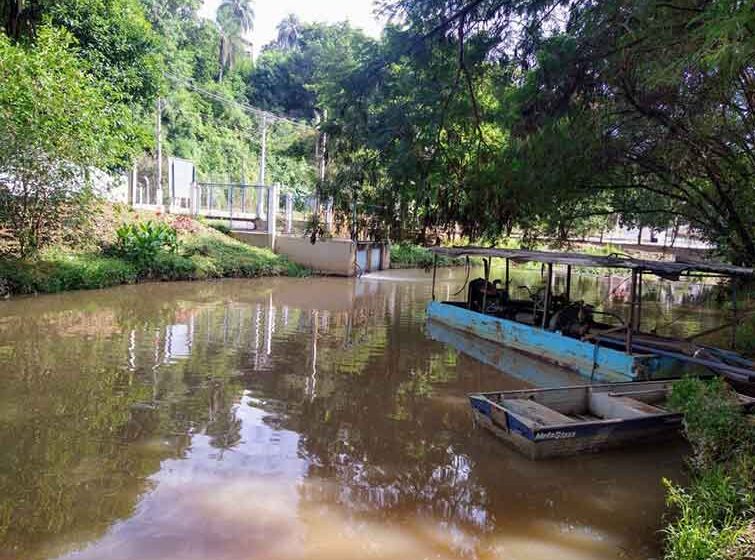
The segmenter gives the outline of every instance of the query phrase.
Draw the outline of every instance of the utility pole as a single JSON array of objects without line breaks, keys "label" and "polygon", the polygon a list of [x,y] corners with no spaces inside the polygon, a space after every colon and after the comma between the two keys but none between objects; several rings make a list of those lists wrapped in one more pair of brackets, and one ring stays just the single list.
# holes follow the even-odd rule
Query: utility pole
[{"label": "utility pole", "polygon": [[162,185],[162,111],[163,105],[161,97],[158,97],[156,106],[157,110],[156,121],[156,150],[157,154],[156,177],[156,202],[158,206],[164,205],[164,199]]},{"label": "utility pole", "polygon": [[[261,138],[261,152],[259,170],[259,178],[258,182],[260,186],[264,186],[266,179],[266,166],[267,144],[267,116],[263,115],[262,119]],[[257,198],[257,217],[259,218],[263,216],[264,202],[265,197],[259,188],[257,190],[258,197]]]},{"label": "utility pole", "polygon": [[318,167],[318,181],[314,198],[313,213],[315,217],[319,220],[320,214],[320,199],[322,196],[322,188],[325,177],[325,161],[326,143],[327,139],[326,134],[322,129],[322,125],[327,117],[327,111],[323,110],[321,114],[316,108],[315,112],[317,120],[316,126],[319,130],[317,140],[315,144],[315,157]]},{"label": "utility pole", "polygon": [[326,155],[327,133],[321,131],[320,136],[320,141],[321,145],[319,167],[319,175],[320,183],[323,184],[325,179],[326,173]]},{"label": "utility pole", "polygon": [[262,120],[261,139],[261,154],[259,176],[259,185],[265,185],[266,175],[266,166],[267,144],[267,117],[263,116]]}]

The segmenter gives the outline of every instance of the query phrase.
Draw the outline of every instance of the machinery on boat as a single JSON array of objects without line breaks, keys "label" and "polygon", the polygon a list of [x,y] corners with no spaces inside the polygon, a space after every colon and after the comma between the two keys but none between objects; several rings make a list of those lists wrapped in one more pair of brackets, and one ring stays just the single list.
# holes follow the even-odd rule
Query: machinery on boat
[{"label": "machinery on boat", "polygon": [[[673,378],[686,373],[721,374],[746,392],[751,392],[755,386],[755,364],[732,351],[696,343],[695,338],[677,339],[640,331],[643,275],[651,274],[667,280],[677,280],[684,277],[746,278],[755,276],[755,270],[721,263],[641,260],[618,255],[600,256],[582,254],[471,247],[448,248],[432,247],[436,256],[483,257],[485,276],[469,281],[465,300],[438,302],[435,296],[436,268],[433,273],[433,298],[427,308],[428,318],[495,343],[521,351],[572,370],[593,381],[613,382]],[[571,286],[573,267],[588,268],[621,269],[629,272],[628,315],[624,317],[599,310],[593,303],[571,299]],[[523,286],[512,287],[510,279],[510,262],[541,262],[546,270],[544,286],[536,290]],[[505,259],[505,278],[491,281],[490,272],[492,258]],[[565,290],[554,294],[554,266],[565,266]],[[735,313],[733,324],[737,323],[736,306]]]}]

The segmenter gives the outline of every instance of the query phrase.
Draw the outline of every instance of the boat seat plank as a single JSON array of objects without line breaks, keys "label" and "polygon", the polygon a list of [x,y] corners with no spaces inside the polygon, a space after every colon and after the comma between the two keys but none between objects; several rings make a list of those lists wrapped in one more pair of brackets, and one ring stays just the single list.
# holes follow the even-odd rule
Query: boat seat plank
[{"label": "boat seat plank", "polygon": [[507,409],[514,413],[522,416],[531,420],[535,423],[542,426],[557,425],[577,422],[576,420],[560,413],[531,399],[504,399],[502,405]]},{"label": "boat seat plank", "polygon": [[645,403],[652,402],[660,403],[668,398],[668,391],[664,388],[659,389],[639,391],[608,392],[608,395],[612,397],[634,399]]},{"label": "boat seat plank", "polygon": [[667,388],[659,388],[655,389],[646,390],[630,391],[620,391],[608,392],[609,396],[616,397],[628,397],[632,398],[637,397],[644,397],[667,396],[668,392]]},{"label": "boat seat plank", "polygon": [[613,396],[609,394],[601,393],[592,393],[590,397],[590,408],[592,413],[604,419],[629,419],[661,414],[665,414],[667,411],[636,399],[624,396]]}]

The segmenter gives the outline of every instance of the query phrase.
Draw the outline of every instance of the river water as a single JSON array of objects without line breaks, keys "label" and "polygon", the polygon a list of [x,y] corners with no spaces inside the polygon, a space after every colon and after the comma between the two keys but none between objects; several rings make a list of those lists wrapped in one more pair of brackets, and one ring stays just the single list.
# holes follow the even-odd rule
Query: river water
[{"label": "river water", "polygon": [[[423,308],[430,295],[430,275],[421,271],[399,271],[356,280],[331,278],[235,280],[201,283],[150,284],[0,302],[0,559],[172,560],[417,559],[425,558],[538,559],[658,558],[663,506],[662,477],[682,478],[683,442],[533,464],[473,425],[465,395],[472,391],[532,387],[532,380],[493,369],[427,336]],[[715,324],[721,318],[710,305],[697,307],[708,290],[684,284],[669,291],[649,286],[644,321],[662,331],[683,333]],[[610,308],[621,309],[620,280],[581,276],[573,288]],[[452,295],[464,280],[463,269],[439,271],[438,296]],[[534,283],[533,273],[516,272],[515,282]]]}]

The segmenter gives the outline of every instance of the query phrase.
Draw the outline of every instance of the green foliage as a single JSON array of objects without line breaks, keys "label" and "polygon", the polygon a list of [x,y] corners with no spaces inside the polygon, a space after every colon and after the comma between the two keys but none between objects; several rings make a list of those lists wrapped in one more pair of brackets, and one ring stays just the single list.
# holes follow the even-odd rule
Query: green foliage
[{"label": "green foliage", "polygon": [[[694,481],[689,491],[664,480],[667,492],[667,503],[676,513],[676,519],[664,529],[667,545],[664,556],[665,560],[726,560],[743,557],[744,550],[748,545],[743,541],[747,538],[748,524],[743,514],[734,512],[732,505],[737,503],[741,489],[737,488],[733,480],[718,469]],[[748,511],[752,514],[752,503]]]},{"label": "green foliage", "polygon": [[129,150],[128,139],[132,121],[124,107],[111,105],[106,98],[107,86],[91,76],[87,65],[78,58],[73,38],[67,32],[45,25],[38,30],[34,44],[14,44],[4,35],[0,34],[0,228],[6,228],[11,238],[10,250],[24,258],[58,238],[62,231],[86,217],[91,196],[90,171],[92,167],[106,168],[116,165]]},{"label": "green foliage", "polygon": [[212,228],[221,233],[228,235],[231,231],[230,226],[227,221],[223,220],[207,220],[206,223],[207,226]]},{"label": "green foliage", "polygon": [[122,224],[116,231],[117,242],[114,249],[116,254],[135,264],[140,270],[149,271],[158,255],[165,253],[175,253],[178,248],[177,232],[174,228],[163,222],[145,221],[146,222]]},{"label": "green foliage", "polygon": [[131,263],[119,258],[87,253],[82,254],[51,250],[44,252],[35,259],[0,259],[0,283],[6,292],[16,294],[51,293],[73,290],[102,288],[122,284],[128,284],[136,282],[139,275],[138,269]]},{"label": "green foliage", "polygon": [[[151,110],[153,101],[157,95],[161,82],[161,58],[158,39],[144,13],[140,0],[78,0],[74,2],[60,2],[52,0],[39,0],[39,16],[48,20],[54,25],[68,30],[76,39],[79,46],[79,55],[88,66],[92,75],[103,84],[107,84],[106,95],[113,105],[123,103],[130,107]],[[129,141],[145,141],[135,135]]]},{"label": "green foliage", "polygon": [[752,102],[752,25],[755,15],[753,3],[729,1],[676,6],[660,1],[574,3],[566,11],[560,1],[512,3],[489,0],[474,2],[391,0],[383,3],[384,9],[406,23],[404,32],[388,27],[377,49],[363,49],[336,68],[328,68],[315,87],[319,103],[327,108],[332,158],[328,180],[343,212],[355,201],[383,220],[395,239],[401,239],[405,225],[424,233],[433,228],[448,229],[461,225],[470,238],[494,239],[516,228],[530,241],[546,238],[564,240],[606,225],[609,215],[619,216],[623,224],[650,227],[688,225],[694,233],[714,242],[729,258],[738,263],[755,263],[755,200],[751,186],[755,163],[751,132],[755,127]]},{"label": "green foliage", "polygon": [[755,513],[755,429],[742,413],[731,390],[722,379],[703,381],[696,379],[685,379],[675,383],[669,402],[670,408],[683,412],[685,433],[693,448],[689,487],[685,489],[665,480],[668,504],[674,515],[665,529],[666,541],[665,557],[669,560],[695,560],[743,558],[755,552],[755,526],[751,523]]},{"label": "green foliage", "polygon": [[738,351],[748,356],[755,356],[755,315],[751,315],[743,319],[740,324],[736,326],[736,345]]},{"label": "green foliage", "polygon": [[[250,246],[221,234],[215,235],[199,235],[187,240],[183,245],[182,254],[195,262],[200,270],[208,276],[252,277],[278,275],[302,276],[306,274],[305,270],[268,250]],[[212,263],[211,268],[204,259],[209,259]]]},{"label": "green foliage", "polygon": [[254,11],[250,0],[223,0],[217,10],[217,21],[220,32],[220,71],[217,80],[222,81],[226,71],[234,66],[238,58],[244,54],[246,47],[251,46],[244,38],[244,34],[252,30],[254,19]]},{"label": "green foliage", "polygon": [[307,276],[310,271],[268,250],[249,246],[221,233],[199,227],[194,231],[187,230],[180,234],[180,244],[175,240],[175,230],[163,222],[141,222],[118,228],[118,241],[113,255],[98,253],[78,253],[63,248],[46,250],[33,259],[0,259],[0,295],[42,293],[101,288],[147,280],[200,280],[226,277]]},{"label": "green foliage", "polygon": [[[422,268],[427,269],[433,266],[434,259],[433,254],[427,248],[409,243],[398,243],[391,246],[391,268]],[[464,264],[464,259],[460,258],[455,259],[443,256],[437,258],[437,266],[460,266]]]},{"label": "green foliage", "polygon": [[694,452],[693,461],[697,468],[703,468],[729,460],[739,452],[755,449],[755,439],[752,427],[744,416],[734,393],[724,380],[717,378],[708,382],[704,382],[694,378],[686,378],[675,383],[669,402],[671,409],[684,413],[684,428]]}]

